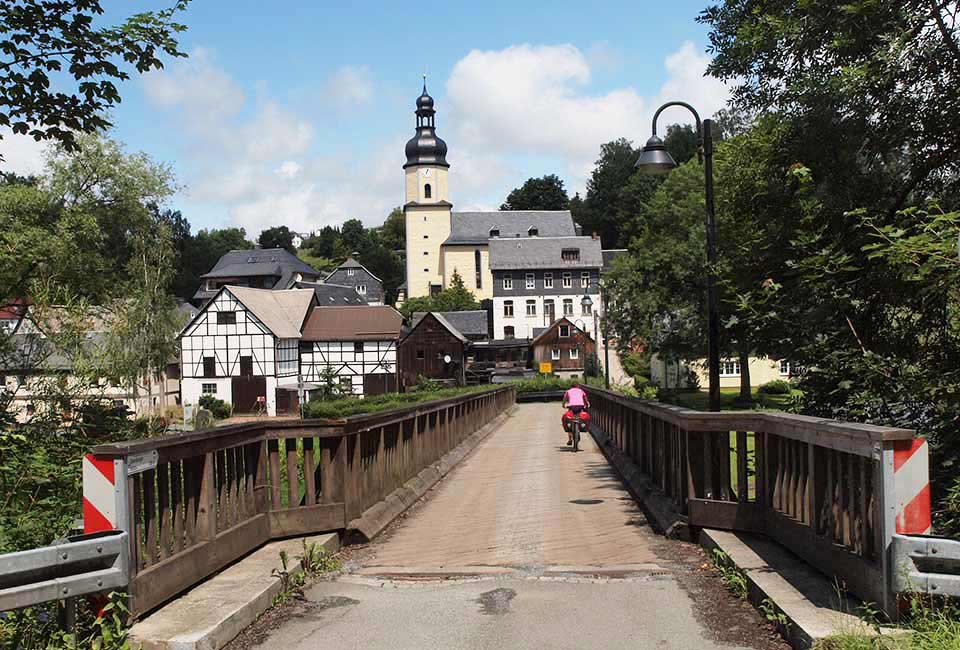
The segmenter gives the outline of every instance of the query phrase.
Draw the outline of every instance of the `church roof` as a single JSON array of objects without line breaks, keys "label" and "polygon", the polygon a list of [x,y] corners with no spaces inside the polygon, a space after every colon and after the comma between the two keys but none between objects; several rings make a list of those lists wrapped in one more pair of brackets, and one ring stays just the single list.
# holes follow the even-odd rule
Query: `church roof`
[{"label": "church roof", "polygon": [[537,237],[552,237],[573,236],[577,234],[573,219],[569,210],[544,211],[538,210],[516,210],[518,211],[456,212],[451,213],[451,233],[444,244],[486,244],[491,237],[491,231],[498,230],[500,239],[509,239],[519,237],[528,238],[531,229],[536,230]]},{"label": "church roof", "polygon": [[[598,238],[580,236],[578,237],[544,237],[512,239],[493,239],[489,240],[490,270],[535,269],[551,269],[570,268],[581,269],[602,267],[603,261],[601,243]],[[578,251],[576,260],[564,259],[564,251],[574,249]]]},{"label": "church roof", "polygon": [[424,83],[423,92],[417,100],[417,127],[415,136],[408,141],[405,148],[406,160],[404,168],[420,165],[430,165],[450,167],[445,158],[447,151],[447,145],[440,137],[436,135],[434,117],[434,101],[427,92],[425,80]]}]

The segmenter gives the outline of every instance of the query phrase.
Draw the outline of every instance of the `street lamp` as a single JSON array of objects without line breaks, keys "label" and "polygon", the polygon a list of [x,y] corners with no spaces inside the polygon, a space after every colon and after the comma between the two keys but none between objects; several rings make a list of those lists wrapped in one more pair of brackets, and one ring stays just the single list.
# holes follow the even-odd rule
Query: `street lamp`
[{"label": "street lamp", "polygon": [[706,209],[706,235],[708,270],[707,276],[709,411],[720,411],[719,374],[719,310],[716,273],[717,249],[717,229],[714,209],[712,120],[706,119],[702,121],[694,108],[685,102],[673,101],[664,104],[654,114],[652,122],[652,135],[644,147],[636,164],[637,169],[656,174],[665,174],[675,167],[676,163],[665,147],[663,142],[657,135],[657,120],[664,109],[673,106],[682,106],[690,111],[695,119],[698,142],[698,157],[702,160],[704,168]]},{"label": "street lamp", "polygon": [[[592,310],[593,302],[588,293],[585,293],[581,300],[582,312],[585,315],[589,313],[592,316],[594,333],[593,339],[595,344],[595,356],[597,353],[597,347],[599,343],[598,338],[598,314]],[[609,388],[609,360],[603,367],[605,387]],[[605,347],[605,355],[607,354],[606,347],[606,339],[604,343]],[[584,360],[584,367],[586,370],[586,357]]]}]

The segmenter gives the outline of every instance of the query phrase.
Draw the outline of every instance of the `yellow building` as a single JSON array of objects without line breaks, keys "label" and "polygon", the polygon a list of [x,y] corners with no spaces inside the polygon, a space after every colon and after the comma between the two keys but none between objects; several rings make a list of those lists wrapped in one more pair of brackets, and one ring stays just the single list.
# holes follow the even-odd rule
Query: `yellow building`
[{"label": "yellow building", "polygon": [[[707,362],[706,358],[688,361],[667,362],[656,353],[651,356],[651,379],[654,384],[666,388],[688,388],[696,385],[705,390],[709,384]],[[750,356],[749,361],[750,386],[756,387],[777,379],[789,380],[796,369],[792,368],[789,360]],[[742,368],[739,360],[722,359],[720,365],[720,388],[740,388]]]},{"label": "yellow building", "polygon": [[405,182],[406,282],[402,289],[403,298],[429,295],[448,287],[456,272],[479,300],[493,298],[493,277],[490,270],[488,241],[492,238],[551,237],[574,236],[578,233],[569,210],[534,211],[453,212],[449,198],[447,144],[436,134],[434,101],[424,85],[423,91],[416,101],[416,134],[406,144]]}]

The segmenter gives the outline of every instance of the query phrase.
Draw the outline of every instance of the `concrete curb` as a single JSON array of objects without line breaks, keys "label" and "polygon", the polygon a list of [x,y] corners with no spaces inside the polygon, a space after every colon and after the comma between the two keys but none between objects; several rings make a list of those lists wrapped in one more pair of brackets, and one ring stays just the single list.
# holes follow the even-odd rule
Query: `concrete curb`
[{"label": "concrete curb", "polygon": [[513,413],[515,406],[508,410],[468,437],[456,447],[401,486],[381,501],[367,509],[361,516],[349,522],[345,537],[348,543],[367,543],[373,539],[401,514],[431,489],[434,485],[477,447],[481,441],[502,424]]},{"label": "concrete curb", "polygon": [[[287,570],[292,574],[302,572],[301,561],[295,557],[302,552],[301,537],[267,544],[238,562],[167,604],[146,618],[134,624],[130,632],[131,647],[140,647],[144,650],[220,650],[273,605],[273,600],[282,588],[281,579],[271,573],[281,568],[279,558],[280,550],[286,551],[289,559]],[[316,542],[330,553],[335,553],[340,547],[338,534],[331,533],[305,538],[308,545]]]},{"label": "concrete curb", "polygon": [[607,435],[595,427],[591,427],[591,434],[610,464],[614,467],[633,496],[640,504],[655,529],[668,537],[691,541],[691,532],[685,516],[681,514],[674,503],[660,492],[658,488],[644,475],[633,461],[623,452],[614,446]]}]

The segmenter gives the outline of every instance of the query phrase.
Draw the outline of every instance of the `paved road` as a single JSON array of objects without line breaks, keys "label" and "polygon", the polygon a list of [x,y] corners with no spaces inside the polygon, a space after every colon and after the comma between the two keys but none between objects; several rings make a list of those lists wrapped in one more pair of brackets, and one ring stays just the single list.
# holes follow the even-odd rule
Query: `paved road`
[{"label": "paved road", "polygon": [[559,429],[560,406],[553,404],[518,405],[509,420],[482,443],[381,546],[358,567],[335,581],[317,583],[306,592],[313,605],[308,614],[286,622],[263,642],[263,648],[467,649],[544,648],[705,649],[738,647],[715,643],[694,617],[691,600],[652,551],[654,538],[643,516],[588,436],[581,453],[570,453]]}]

